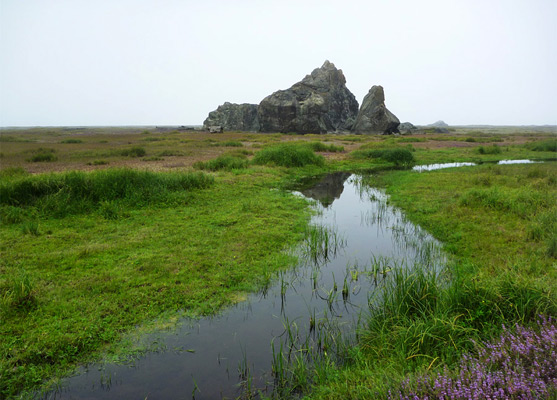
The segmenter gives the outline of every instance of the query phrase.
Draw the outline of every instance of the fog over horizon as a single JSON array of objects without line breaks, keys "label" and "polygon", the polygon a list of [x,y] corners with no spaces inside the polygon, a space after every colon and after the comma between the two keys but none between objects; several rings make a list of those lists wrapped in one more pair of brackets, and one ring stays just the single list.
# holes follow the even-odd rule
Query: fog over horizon
[{"label": "fog over horizon", "polygon": [[557,44],[557,0],[482,0],[367,1],[291,0],[261,2],[253,0],[224,1],[130,0],[88,2],[81,0],[0,0],[0,126],[107,126],[200,125],[210,112],[225,102],[256,104],[275,91],[288,88],[328,60],[343,71],[349,88],[360,104],[372,85],[383,85],[387,108],[401,120],[424,126],[441,119],[450,125],[557,125]]}]

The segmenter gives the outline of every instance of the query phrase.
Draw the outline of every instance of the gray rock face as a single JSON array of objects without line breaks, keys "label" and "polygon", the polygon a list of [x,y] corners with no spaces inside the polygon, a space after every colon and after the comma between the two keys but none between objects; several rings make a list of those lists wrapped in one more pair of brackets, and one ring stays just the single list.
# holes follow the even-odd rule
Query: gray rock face
[{"label": "gray rock face", "polygon": [[270,132],[323,133],[337,131],[350,130],[356,118],[358,111],[358,103],[354,96],[346,87],[346,80],[341,70],[337,69],[332,63],[326,60],[322,67],[316,69],[302,80],[286,90],[280,90],[262,100],[258,109],[258,115],[261,132]]},{"label": "gray rock face", "polygon": [[401,133],[406,133],[408,134],[417,131],[418,128],[411,123],[409,122],[404,122],[399,125],[398,128]]},{"label": "gray rock face", "polygon": [[237,104],[226,102],[224,104],[219,106],[215,111],[210,112],[207,118],[204,122],[204,128],[207,129],[211,126],[222,126],[223,129],[227,131],[235,130],[242,131],[259,131],[259,124],[257,112],[258,105],[254,104]]},{"label": "gray rock face", "polygon": [[353,132],[360,134],[371,134],[375,133],[386,134],[399,133],[398,127],[400,123],[399,119],[386,108],[385,101],[384,91],[382,86],[373,86],[365,96],[353,128]]}]

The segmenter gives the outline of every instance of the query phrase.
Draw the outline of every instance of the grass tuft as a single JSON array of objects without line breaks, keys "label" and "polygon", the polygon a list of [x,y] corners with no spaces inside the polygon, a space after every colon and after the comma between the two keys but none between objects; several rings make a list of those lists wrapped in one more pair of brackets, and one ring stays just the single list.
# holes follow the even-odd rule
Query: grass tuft
[{"label": "grass tuft", "polygon": [[236,169],[243,169],[249,167],[249,161],[244,158],[240,158],[239,156],[227,155],[221,155],[215,159],[204,162],[198,162],[194,163],[193,167],[197,169],[203,170],[214,171],[223,170],[230,171]]},{"label": "grass tuft", "polygon": [[56,161],[57,159],[56,155],[53,153],[57,152],[53,149],[45,148],[40,148],[36,150],[35,151],[34,155],[26,161],[33,162],[49,162]]},{"label": "grass tuft", "polygon": [[486,146],[488,147],[480,146],[478,147],[477,152],[480,154],[501,154],[502,152],[501,147],[496,145],[491,145],[493,146]]},{"label": "grass tuft", "polygon": [[146,155],[146,150],[142,147],[133,147],[132,148],[123,150],[119,153],[123,156],[132,157],[142,157]]},{"label": "grass tuft", "polygon": [[301,146],[296,144],[280,144],[265,148],[256,153],[253,159],[253,164],[266,165],[273,165],[285,167],[302,167],[308,165],[324,166],[325,161],[323,157],[314,153],[311,149],[305,146]]},{"label": "grass tuft", "polygon": [[385,160],[385,161],[394,163],[397,166],[410,166],[414,164],[415,160],[413,153],[409,149],[403,148],[394,148],[392,149],[362,149],[352,152],[352,157],[358,159],[368,159],[375,158]]}]

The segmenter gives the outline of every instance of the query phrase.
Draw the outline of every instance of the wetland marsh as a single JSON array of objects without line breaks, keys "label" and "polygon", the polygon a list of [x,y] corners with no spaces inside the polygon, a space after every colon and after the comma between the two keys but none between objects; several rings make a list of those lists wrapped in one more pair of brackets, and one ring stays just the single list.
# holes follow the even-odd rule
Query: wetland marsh
[{"label": "wetland marsh", "polygon": [[[198,398],[266,396],[324,398],[383,397],[417,374],[457,368],[461,354],[473,350],[472,340],[489,340],[501,332],[503,324],[534,326],[539,315],[555,316],[556,162],[491,164],[503,160],[554,159],[553,133],[515,129],[488,133],[459,129],[449,134],[390,137],[345,135],[216,134],[128,129],[115,134],[109,130],[38,130],[1,131],[1,238],[0,285],[2,300],[0,391],[2,398],[25,398],[39,390],[61,398],[115,397]],[[417,165],[454,162],[484,164],[417,173],[382,156],[394,149]],[[106,198],[108,180],[132,175],[137,171],[136,181],[168,189],[150,191],[137,184]],[[190,179],[198,175],[201,185],[173,186],[172,180]],[[280,164],[285,153],[298,155],[296,167]],[[499,152],[478,150],[488,143],[497,145]],[[68,380],[62,379],[81,364],[80,374]],[[133,360],[134,366],[110,364],[111,359],[121,362]],[[437,257],[440,240],[447,256]],[[318,178],[334,171],[328,181]],[[292,194],[294,186],[304,195]]]}]

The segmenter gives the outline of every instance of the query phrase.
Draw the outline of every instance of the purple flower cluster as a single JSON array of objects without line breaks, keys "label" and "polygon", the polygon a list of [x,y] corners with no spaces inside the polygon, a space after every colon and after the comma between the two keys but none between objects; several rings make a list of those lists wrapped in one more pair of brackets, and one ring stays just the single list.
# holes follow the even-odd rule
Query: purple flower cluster
[{"label": "purple flower cluster", "polygon": [[503,332],[497,341],[478,346],[477,355],[464,355],[461,361],[457,372],[453,373],[447,369],[436,376],[427,375],[419,378],[412,384],[406,380],[397,393],[389,392],[389,399],[411,400],[488,399],[545,399],[557,393],[557,330],[552,319],[540,317],[539,329],[528,329],[517,325],[514,332],[503,327]]}]

